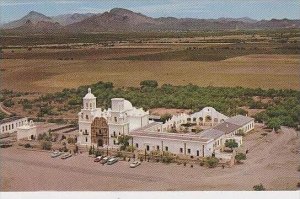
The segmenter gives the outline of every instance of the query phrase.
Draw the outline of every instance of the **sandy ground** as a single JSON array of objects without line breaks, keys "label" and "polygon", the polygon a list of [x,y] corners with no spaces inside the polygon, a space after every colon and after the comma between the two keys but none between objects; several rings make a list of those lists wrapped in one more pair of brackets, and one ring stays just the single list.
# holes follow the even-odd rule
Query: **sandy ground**
[{"label": "sandy ground", "polygon": [[35,152],[18,149],[14,147],[0,150],[1,166],[1,191],[31,191],[46,190],[67,191],[71,190],[76,191],[87,191],[130,190],[134,191],[139,190],[163,190],[167,191],[174,190],[251,190],[254,185],[261,183],[269,190],[297,190],[296,185],[299,180],[300,172],[296,171],[300,161],[299,151],[300,141],[299,135],[292,129],[284,128],[281,134],[270,133],[263,138],[258,132],[248,135],[244,140],[244,145],[241,150],[249,149],[250,151],[247,156],[247,160],[243,164],[228,168],[223,169],[220,167],[213,169],[206,168],[196,165],[192,168],[174,164],[167,165],[160,163],[142,163],[142,165],[134,169],[130,169],[128,163],[121,161],[114,165],[102,165],[93,162],[93,159],[88,157],[86,153],[64,160],[50,158],[48,152]]},{"label": "sandy ground", "polygon": [[[286,88],[299,90],[300,86],[299,78],[300,74],[299,57],[291,55],[264,55],[256,56],[252,55],[235,58],[222,61],[211,62],[169,61],[137,61],[115,60],[71,60],[67,61],[53,60],[28,60],[4,59],[1,66],[5,71],[2,72],[0,77],[2,82],[0,89],[9,89],[17,91],[51,92],[60,91],[65,88],[75,88],[82,85],[87,85],[101,81],[105,81],[113,82],[116,87],[139,86],[140,82],[146,79],[150,79],[157,80],[160,85],[166,83],[177,85],[186,85],[190,83],[201,86],[238,86],[254,88]],[[19,81],[11,81],[15,79]]]}]

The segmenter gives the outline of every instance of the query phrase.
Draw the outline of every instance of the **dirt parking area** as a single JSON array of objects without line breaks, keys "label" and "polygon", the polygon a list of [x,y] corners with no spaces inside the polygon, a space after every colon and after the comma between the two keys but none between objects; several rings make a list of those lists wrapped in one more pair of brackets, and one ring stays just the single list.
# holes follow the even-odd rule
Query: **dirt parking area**
[{"label": "dirt parking area", "polygon": [[197,165],[192,168],[188,164],[185,168],[183,165],[142,162],[142,165],[134,169],[130,168],[128,162],[120,161],[113,165],[102,165],[93,161],[87,154],[81,154],[65,160],[58,158],[50,158],[49,152],[40,152],[23,150],[13,147],[0,150],[1,167],[1,191],[37,191],[41,190],[68,191],[142,191],[153,190],[158,191],[162,190],[166,191],[177,190],[185,191],[208,190],[251,190],[254,185],[262,183],[267,190],[297,190],[296,184],[299,180],[300,172],[297,171],[300,161],[299,151],[300,141],[299,135],[293,129],[283,128],[280,134],[270,133],[266,136],[262,136],[260,132],[255,132],[245,137],[243,146],[240,150],[250,149],[246,159],[243,164],[228,168],[222,169],[222,167],[211,169]]}]

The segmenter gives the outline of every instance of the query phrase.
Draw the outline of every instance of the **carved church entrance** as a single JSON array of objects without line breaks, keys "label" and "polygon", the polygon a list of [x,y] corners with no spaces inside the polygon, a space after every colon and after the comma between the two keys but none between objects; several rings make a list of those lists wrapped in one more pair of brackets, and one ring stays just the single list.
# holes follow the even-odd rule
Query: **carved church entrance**
[{"label": "carved church entrance", "polygon": [[106,119],[102,117],[101,118],[97,117],[96,117],[93,122],[91,126],[91,142],[96,145],[102,147],[109,144],[109,140],[108,125]]}]

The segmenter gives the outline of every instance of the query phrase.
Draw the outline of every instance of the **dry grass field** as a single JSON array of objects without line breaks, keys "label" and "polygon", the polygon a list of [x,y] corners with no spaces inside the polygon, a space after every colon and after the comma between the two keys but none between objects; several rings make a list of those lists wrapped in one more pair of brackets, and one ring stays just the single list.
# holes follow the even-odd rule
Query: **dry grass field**
[{"label": "dry grass field", "polygon": [[100,81],[108,81],[113,82],[116,87],[139,86],[140,81],[147,79],[152,79],[157,80],[160,84],[169,83],[176,85],[185,85],[190,83],[202,86],[238,86],[254,88],[295,89],[300,90],[300,64],[298,55],[261,55],[251,55],[236,57],[220,61],[203,62],[187,61],[141,61],[119,60],[56,60],[34,59],[29,60],[17,59],[3,59],[1,66],[1,89],[12,89],[18,91],[31,91],[48,92],[59,91],[65,88],[72,88],[93,83]]}]

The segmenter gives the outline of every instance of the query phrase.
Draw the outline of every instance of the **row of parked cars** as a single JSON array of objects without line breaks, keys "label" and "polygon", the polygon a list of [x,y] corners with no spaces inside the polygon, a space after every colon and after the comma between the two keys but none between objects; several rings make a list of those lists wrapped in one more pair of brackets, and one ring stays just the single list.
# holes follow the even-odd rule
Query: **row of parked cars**
[{"label": "row of parked cars", "polygon": [[[111,165],[117,162],[118,162],[119,159],[118,158],[113,156],[114,157],[104,156],[99,156],[95,158],[94,161],[95,162],[99,162],[104,165],[104,164]],[[131,163],[130,166],[132,168],[134,168],[140,165],[142,163],[139,161],[135,161]]]},{"label": "row of parked cars", "polygon": [[57,151],[53,152],[51,155],[51,157],[54,158],[61,156],[61,159],[66,159],[72,156],[72,154],[70,153],[65,153]]}]

